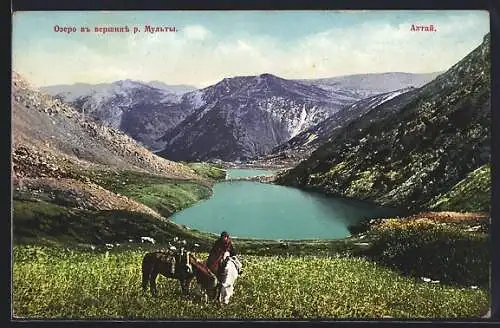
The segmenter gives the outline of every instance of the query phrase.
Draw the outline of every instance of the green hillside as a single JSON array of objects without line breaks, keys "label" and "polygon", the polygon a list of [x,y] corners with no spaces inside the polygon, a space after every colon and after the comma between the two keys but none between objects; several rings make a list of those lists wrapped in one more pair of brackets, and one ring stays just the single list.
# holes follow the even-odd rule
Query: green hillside
[{"label": "green hillside", "polygon": [[[367,200],[380,204],[415,211],[428,209],[431,201],[438,195],[444,195],[469,174],[489,162],[491,143],[490,134],[491,116],[490,99],[491,95],[490,76],[490,39],[488,34],[483,43],[462,60],[431,82],[421,88],[401,95],[385,103],[333,134],[330,141],[319,148],[306,160],[277,179],[277,183],[321,191],[328,194]],[[459,209],[474,210],[479,209],[486,210],[489,204],[486,197],[489,184],[477,185],[483,198],[470,206],[461,205]]]}]

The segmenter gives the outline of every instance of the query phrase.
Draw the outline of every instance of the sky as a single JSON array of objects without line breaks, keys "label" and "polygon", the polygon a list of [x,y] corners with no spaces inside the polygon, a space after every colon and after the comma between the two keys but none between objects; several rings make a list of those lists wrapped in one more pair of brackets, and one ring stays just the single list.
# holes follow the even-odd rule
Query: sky
[{"label": "sky", "polygon": [[[478,46],[489,31],[489,14],[486,10],[415,11],[358,11],[306,10],[300,11],[85,11],[17,12],[13,14],[12,35],[12,68],[35,86],[81,83],[106,83],[126,79],[149,81],[155,80],[170,84],[184,84],[200,87],[211,85],[227,77],[254,75],[268,73],[289,79],[312,79],[354,74],[394,72],[426,73],[445,71]],[[95,27],[128,27],[130,32],[94,33]],[[175,27],[176,32],[144,32],[145,25]],[[436,32],[411,31],[412,25],[434,25]],[[77,33],[55,32],[54,26],[76,27]],[[89,33],[80,33],[80,26],[92,29]],[[141,31],[133,34],[133,27],[138,27]]]}]

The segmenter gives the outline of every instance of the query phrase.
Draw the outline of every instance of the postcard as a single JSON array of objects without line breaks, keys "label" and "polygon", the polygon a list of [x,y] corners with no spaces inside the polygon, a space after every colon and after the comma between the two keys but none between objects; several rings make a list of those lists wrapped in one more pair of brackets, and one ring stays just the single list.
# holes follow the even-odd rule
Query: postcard
[{"label": "postcard", "polygon": [[115,320],[377,320],[450,319],[473,320],[490,317],[490,267],[491,145],[490,18],[487,10],[387,10],[161,11],[18,11],[13,13],[12,52],[12,319]]}]

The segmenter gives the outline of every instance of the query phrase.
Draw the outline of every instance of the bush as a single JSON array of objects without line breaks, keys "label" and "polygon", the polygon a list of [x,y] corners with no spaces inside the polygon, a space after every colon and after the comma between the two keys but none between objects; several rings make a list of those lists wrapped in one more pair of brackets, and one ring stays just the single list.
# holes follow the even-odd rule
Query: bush
[{"label": "bush", "polygon": [[356,223],[349,225],[347,228],[351,235],[355,235],[367,232],[370,228],[370,223],[371,219],[364,219]]},{"label": "bush", "polygon": [[419,277],[427,277],[448,284],[469,286],[474,285],[489,288],[489,266],[490,262],[489,249],[489,239],[487,234],[466,232],[457,227],[425,221],[413,220],[402,223],[395,221],[374,227],[372,231],[374,236],[372,244],[367,254],[381,264],[397,270],[404,274]]}]

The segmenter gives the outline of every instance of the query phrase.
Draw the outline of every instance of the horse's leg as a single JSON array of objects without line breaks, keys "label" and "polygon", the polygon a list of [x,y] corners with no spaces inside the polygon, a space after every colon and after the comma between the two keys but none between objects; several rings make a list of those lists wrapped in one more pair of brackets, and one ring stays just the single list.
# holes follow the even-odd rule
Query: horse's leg
[{"label": "horse's leg", "polygon": [[188,294],[186,288],[187,290],[187,279],[181,279],[179,280],[180,282],[182,295],[186,296]]},{"label": "horse's leg", "polygon": [[147,286],[150,278],[151,270],[151,269],[146,266],[148,265],[143,265],[142,268],[142,286],[143,292],[146,292],[147,290]]},{"label": "horse's leg", "polygon": [[208,302],[208,296],[207,291],[203,291],[203,292],[202,296],[205,304],[209,303]]},{"label": "horse's leg", "polygon": [[220,291],[220,287],[218,284],[214,289],[211,296],[212,297],[212,301],[217,301],[220,295],[221,289]]},{"label": "horse's leg", "polygon": [[191,282],[193,278],[194,277],[186,277],[184,281],[183,292],[185,295],[189,295],[190,290],[189,292]]},{"label": "horse's leg", "polygon": [[158,274],[158,272],[154,271],[151,273],[150,280],[150,288],[153,296],[157,296],[158,292],[156,286],[156,281]]},{"label": "horse's leg", "polygon": [[217,285],[216,290],[216,294],[215,299],[217,299],[215,300],[220,299],[222,290],[222,284],[220,281]]}]

